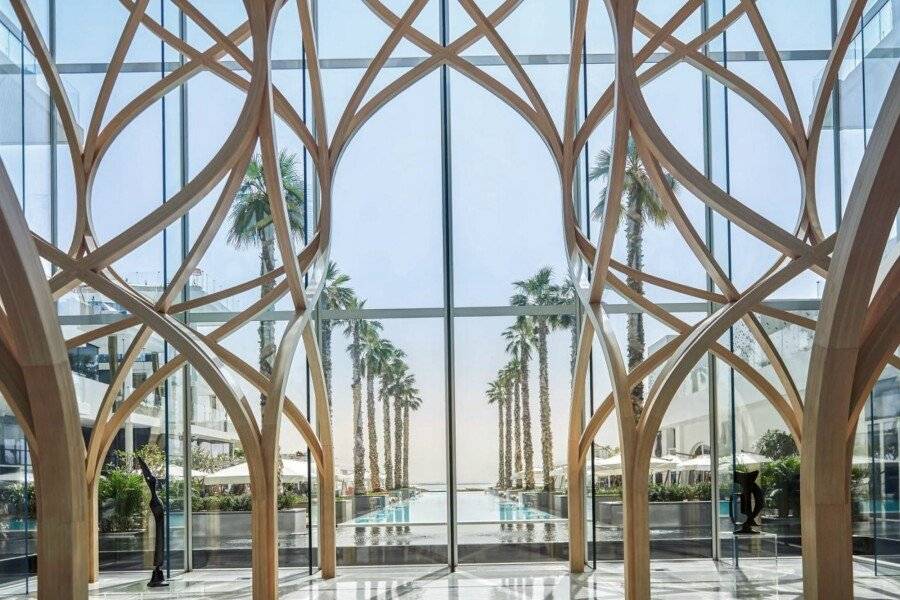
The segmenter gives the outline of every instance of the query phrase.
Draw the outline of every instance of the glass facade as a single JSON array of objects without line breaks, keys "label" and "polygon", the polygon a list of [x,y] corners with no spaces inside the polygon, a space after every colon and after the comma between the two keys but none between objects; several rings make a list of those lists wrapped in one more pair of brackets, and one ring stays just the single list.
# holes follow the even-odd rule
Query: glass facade
[{"label": "glass facade", "polygon": [[[334,182],[333,271],[317,317],[332,405],[337,474],[338,565],[362,565],[564,561],[568,555],[566,437],[579,310],[567,279],[555,168],[539,138],[506,104],[452,68],[442,67],[416,82],[367,122],[346,149]],[[727,560],[799,553],[799,465],[783,420],[745,377],[713,354],[699,362],[671,404],[657,438],[651,483],[652,558],[716,557]],[[146,497],[133,457],[144,458],[164,482],[169,570],[250,566],[249,478],[237,435],[220,401],[193,369],[180,364],[154,386],[122,426],[105,460],[100,488],[100,569],[145,569],[153,559]],[[105,241],[175,194],[217,152],[238,115],[244,94],[216,74],[204,71],[162,97],[115,138],[96,176],[93,198],[97,236]],[[800,192],[793,161],[776,131],[747,101],[683,63],[645,87],[648,106],[678,150],[711,180],[786,229],[792,228]],[[66,249],[74,227],[74,185],[67,146],[42,78],[8,3],[0,0],[0,153],[35,233]],[[900,55],[899,0],[871,1],[844,65],[821,145],[816,195],[826,234],[839,222],[871,128]],[[900,374],[888,367],[860,418],[854,462],[854,551],[879,575],[898,570]],[[79,126],[86,130],[126,11],[113,1],[44,2],[29,3],[56,59]],[[359,1],[337,0],[316,6],[317,34],[330,133],[388,29]],[[810,0],[792,4],[760,3],[806,120],[846,1]],[[559,124],[563,119],[571,14],[556,0],[531,0],[499,27]],[[69,352],[86,437],[104,395],[119,403],[179,355],[163,340],[150,336],[120,390],[107,390],[138,331],[134,328],[71,347]],[[2,410],[0,583],[28,578],[35,565],[34,505],[27,446],[10,410]],[[286,423],[281,434],[280,565],[315,570],[318,533],[316,469],[298,432]],[[622,528],[615,416],[599,430],[587,462],[587,489],[576,496],[587,505],[589,562],[622,558]],[[198,236],[222,189],[215,188],[186,215],[113,266],[140,293],[156,301]],[[252,279],[279,264],[231,216],[183,290],[183,301]],[[775,252],[710,210],[685,189],[675,190],[689,217],[735,285],[745,289],[771,265]],[[646,351],[654,351],[715,308],[678,292],[648,285],[643,293],[678,319],[663,325],[612,291],[605,299],[621,347],[640,322]],[[113,92],[104,123],[143,90],[179,67],[186,58],[141,26]],[[312,112],[295,4],[286,4],[273,40],[274,81],[302,117]],[[745,18],[709,43],[705,54],[774,98],[781,97],[763,53]],[[706,290],[713,286],[673,226],[648,227],[642,247],[645,271]],[[581,84],[584,118],[614,77],[611,35],[602,2],[591,5]],[[735,472],[757,468],[767,500],[760,527],[769,541],[751,549],[734,542]],[[125,309],[82,284],[57,302],[67,340],[122,318]],[[603,187],[594,170],[611,137],[607,118],[589,138],[579,167],[578,212],[585,231],[596,241],[600,229],[593,215]],[[226,349],[255,366],[269,340],[281,338],[288,314],[285,299],[220,341]],[[760,324],[779,351],[802,396],[813,332],[797,323],[765,318]],[[314,171],[301,141],[279,122],[277,136],[296,173],[300,238],[309,231],[318,201]],[[455,1],[431,0],[414,24],[434,40],[453,39],[473,25]],[[817,315],[823,281],[810,274],[794,281],[768,302],[806,322]],[[224,323],[260,297],[257,288],[184,314],[200,333],[214,338]],[[741,323],[719,341],[778,388],[778,370],[749,329]],[[174,35],[202,50],[213,40],[169,0],[151,0],[146,14]],[[422,50],[405,39],[391,55],[370,96],[423,60]],[[518,86],[492,47],[482,39],[463,52],[465,59],[514,89]],[[299,351],[291,370],[287,396],[309,417],[314,417],[305,358]],[[680,40],[695,38],[736,4],[711,1],[676,31]],[[595,409],[611,391],[602,352],[594,347],[586,405]],[[244,21],[241,3],[194,2],[224,32]],[[657,23],[671,16],[671,3],[644,1],[640,8]],[[260,389],[233,373],[257,415]],[[620,234],[612,258],[625,264],[630,250]],[[887,251],[897,254],[899,222]]]}]

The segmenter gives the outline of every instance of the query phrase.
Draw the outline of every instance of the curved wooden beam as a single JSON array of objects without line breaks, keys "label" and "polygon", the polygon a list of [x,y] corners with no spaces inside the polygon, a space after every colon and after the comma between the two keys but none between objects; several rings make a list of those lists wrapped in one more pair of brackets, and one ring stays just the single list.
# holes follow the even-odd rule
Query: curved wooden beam
[{"label": "curved wooden beam", "polygon": [[87,600],[87,559],[83,541],[87,533],[87,512],[83,463],[85,453],[75,392],[67,353],[41,263],[38,259],[24,215],[6,169],[0,164],[0,270],[0,292],[15,350],[11,351],[8,343],[0,344],[7,351],[1,354],[4,368],[0,368],[4,390],[11,392],[10,405],[19,418],[31,444],[40,527],[37,532],[38,576],[38,596],[41,600],[60,599]]},{"label": "curved wooden beam", "polygon": [[865,339],[863,335],[868,306],[884,247],[900,203],[900,75],[895,73],[862,160],[860,170],[852,189],[834,253],[830,276],[826,284],[810,361],[804,415],[804,436],[801,451],[801,480],[804,592],[807,598],[851,597],[853,592],[852,556],[849,541],[851,532],[849,478],[850,465],[846,445],[834,441],[847,439],[848,421],[853,400],[854,376]]}]

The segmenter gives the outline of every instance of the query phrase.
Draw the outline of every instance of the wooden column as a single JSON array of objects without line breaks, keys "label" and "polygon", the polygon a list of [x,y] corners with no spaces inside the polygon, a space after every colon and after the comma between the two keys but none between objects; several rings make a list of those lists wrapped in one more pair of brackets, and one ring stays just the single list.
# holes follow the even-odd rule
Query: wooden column
[{"label": "wooden column", "polygon": [[35,478],[38,520],[38,595],[43,600],[81,600],[87,597],[87,554],[84,540],[87,533],[86,487],[84,469],[85,452],[76,398],[66,349],[45,278],[17,197],[4,167],[0,165],[0,259],[0,299],[5,312],[4,343],[14,354],[4,354],[0,377],[6,378],[17,372],[22,379],[2,386],[8,392],[14,389],[19,396],[8,400],[18,413],[20,424],[30,444]]},{"label": "wooden column", "polygon": [[[874,377],[867,377],[866,387],[853,389],[859,356],[867,349],[863,346],[865,327],[874,285],[886,243],[900,206],[900,73],[895,73],[862,160],[860,169],[852,189],[834,252],[829,276],[825,288],[811,356],[805,401],[801,468],[802,538],[805,597],[820,599],[853,596],[853,570],[849,483],[851,438],[859,412],[856,403],[866,396],[874,383]],[[892,355],[896,348],[887,346],[884,353]],[[887,285],[897,285],[889,277]]]},{"label": "wooden column", "polygon": [[88,554],[88,582],[95,583],[99,580],[99,514],[98,491],[98,480],[94,478],[87,481],[86,490],[87,514],[86,551]]}]

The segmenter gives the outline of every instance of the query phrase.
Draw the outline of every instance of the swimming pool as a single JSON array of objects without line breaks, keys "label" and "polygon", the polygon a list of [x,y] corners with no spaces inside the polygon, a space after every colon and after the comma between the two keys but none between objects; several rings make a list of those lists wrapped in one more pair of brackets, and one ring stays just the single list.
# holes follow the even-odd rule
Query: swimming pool
[{"label": "swimming pool", "polygon": [[[533,508],[526,508],[517,503],[503,499],[486,491],[463,491],[457,493],[457,519],[459,523],[501,523],[534,521],[543,522],[561,520],[546,512]],[[417,525],[440,524],[447,523],[447,493],[443,491],[424,491],[411,498],[397,502],[378,510],[357,517],[346,525],[413,524]]]}]

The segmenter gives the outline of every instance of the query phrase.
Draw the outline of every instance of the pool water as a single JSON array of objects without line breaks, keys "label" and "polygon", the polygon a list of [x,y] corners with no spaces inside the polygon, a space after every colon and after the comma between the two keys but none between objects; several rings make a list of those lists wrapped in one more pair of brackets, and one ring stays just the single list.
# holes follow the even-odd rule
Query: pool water
[{"label": "pool water", "polygon": [[[556,520],[557,518],[546,512],[532,508],[527,508],[484,491],[465,491],[457,493],[457,514],[459,523],[494,523]],[[424,491],[411,498],[360,516],[353,520],[349,525],[397,524],[444,524],[447,519],[447,493],[443,491]]]}]

